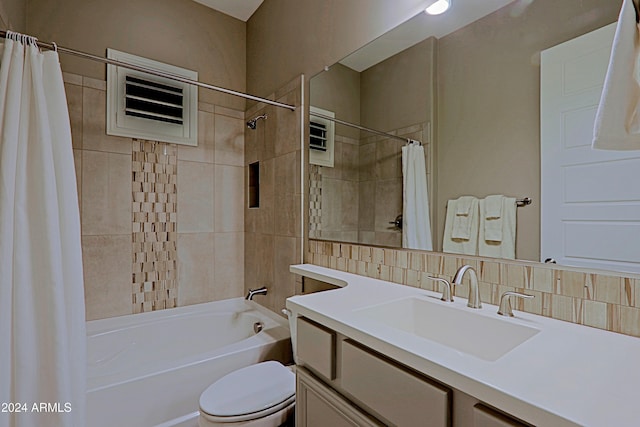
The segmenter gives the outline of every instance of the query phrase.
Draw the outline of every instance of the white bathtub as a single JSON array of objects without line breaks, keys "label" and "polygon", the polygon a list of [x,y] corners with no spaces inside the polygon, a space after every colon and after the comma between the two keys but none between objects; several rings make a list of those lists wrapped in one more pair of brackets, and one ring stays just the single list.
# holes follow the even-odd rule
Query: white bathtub
[{"label": "white bathtub", "polygon": [[[279,360],[286,363],[291,359],[288,324],[285,319],[251,302],[237,298],[222,301],[87,322],[88,362],[87,425],[93,427],[123,427],[182,426],[195,425],[193,418],[198,410],[198,399],[201,392],[213,382],[231,371],[265,360]],[[256,334],[253,329],[256,322],[263,323],[263,330]]]}]

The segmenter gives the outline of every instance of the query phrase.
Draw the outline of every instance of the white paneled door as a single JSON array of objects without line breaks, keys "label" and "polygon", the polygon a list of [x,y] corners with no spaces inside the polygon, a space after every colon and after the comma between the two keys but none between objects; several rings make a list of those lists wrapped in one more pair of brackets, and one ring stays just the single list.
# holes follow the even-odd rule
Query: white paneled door
[{"label": "white paneled door", "polygon": [[541,259],[554,258],[560,264],[640,273],[640,151],[608,151],[592,149],[593,125],[607,69],[616,23],[556,46],[542,52],[541,83]]}]

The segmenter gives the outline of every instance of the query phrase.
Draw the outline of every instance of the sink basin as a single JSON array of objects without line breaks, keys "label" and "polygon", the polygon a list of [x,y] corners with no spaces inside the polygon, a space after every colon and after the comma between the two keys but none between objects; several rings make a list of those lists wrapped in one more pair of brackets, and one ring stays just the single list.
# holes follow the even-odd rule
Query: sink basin
[{"label": "sink basin", "polygon": [[473,309],[463,309],[447,306],[442,303],[414,297],[390,302],[357,310],[357,313],[369,319],[413,335],[422,339],[430,340],[487,361],[495,361],[538,333],[538,329],[514,323],[504,319],[487,317],[473,312]]}]

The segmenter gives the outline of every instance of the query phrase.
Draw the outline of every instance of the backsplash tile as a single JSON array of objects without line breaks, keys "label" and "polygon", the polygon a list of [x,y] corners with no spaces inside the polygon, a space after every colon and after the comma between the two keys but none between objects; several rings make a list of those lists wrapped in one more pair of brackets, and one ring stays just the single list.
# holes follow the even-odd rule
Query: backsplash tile
[{"label": "backsplash tile", "polygon": [[[467,264],[472,265],[478,274],[481,300],[498,306],[501,295],[508,290],[535,295],[533,299],[513,301],[515,311],[522,311],[619,333],[640,337],[640,278],[621,275],[589,272],[576,269],[567,269],[554,265],[540,265],[525,261],[511,261],[389,248],[373,247],[359,244],[341,243],[310,239],[306,262],[339,270],[410,286],[441,292],[441,286],[437,281],[429,280],[428,276],[443,278],[450,280],[460,266]],[[455,286],[454,295],[466,298],[468,294],[468,275],[462,285]]]}]

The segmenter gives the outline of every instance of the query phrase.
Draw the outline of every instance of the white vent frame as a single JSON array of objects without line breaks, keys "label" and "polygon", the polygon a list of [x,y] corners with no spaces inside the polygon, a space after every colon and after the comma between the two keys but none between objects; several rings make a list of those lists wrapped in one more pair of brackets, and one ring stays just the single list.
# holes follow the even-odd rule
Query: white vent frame
[{"label": "white vent frame", "polygon": [[[152,140],[191,146],[197,146],[198,140],[198,88],[194,85],[177,81],[122,67],[107,64],[107,106],[106,133],[111,135]],[[126,91],[125,82],[127,75],[164,85],[182,88],[183,98],[183,124],[170,123],[132,116],[125,114],[125,95]],[[108,58],[156,70],[197,81],[198,73],[193,71],[108,48],[107,53]]]},{"label": "white vent frame", "polygon": [[[334,121],[315,116],[310,114],[309,125],[311,128],[312,122],[320,123],[325,126],[327,134],[326,139],[326,151],[321,151],[309,148],[309,163],[326,167],[334,167],[335,135],[335,125]],[[317,113],[330,117],[335,118],[335,113],[331,111],[325,110],[314,106],[310,106],[310,113]]]}]

